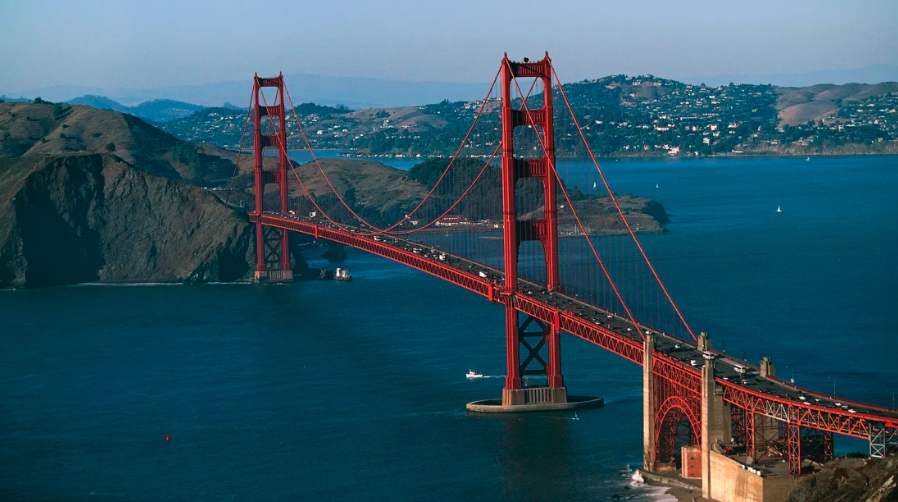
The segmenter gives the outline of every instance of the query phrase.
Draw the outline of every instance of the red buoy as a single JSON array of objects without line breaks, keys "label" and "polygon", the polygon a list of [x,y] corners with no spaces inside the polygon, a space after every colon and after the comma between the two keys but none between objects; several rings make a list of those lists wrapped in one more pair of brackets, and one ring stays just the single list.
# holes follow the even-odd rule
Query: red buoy
[{"label": "red buoy", "polygon": [[170,439],[169,435],[167,433],[165,436],[165,440],[168,442]]}]

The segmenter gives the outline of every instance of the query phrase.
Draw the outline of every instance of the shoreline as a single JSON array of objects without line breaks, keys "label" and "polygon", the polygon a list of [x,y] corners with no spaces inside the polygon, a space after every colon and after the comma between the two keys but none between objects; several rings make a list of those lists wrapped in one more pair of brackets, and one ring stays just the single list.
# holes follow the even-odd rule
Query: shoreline
[{"label": "shoreline", "polygon": [[[622,159],[633,160],[662,159],[700,159],[723,158],[780,158],[823,157],[879,156],[898,156],[898,150],[891,152],[817,153],[808,152],[802,153],[780,153],[748,152],[736,153],[732,152],[707,155],[676,155],[672,156],[665,154],[626,154],[603,156],[596,156],[596,160],[618,160]],[[349,149],[312,149],[316,153],[322,153],[335,154],[338,158],[375,160],[380,159],[395,160],[422,161],[433,158],[451,158],[451,155],[432,155],[426,156],[422,154],[418,157],[414,154],[365,154]],[[287,148],[288,152],[308,152],[311,150],[304,148]]]},{"label": "shoreline", "polygon": [[646,471],[641,468],[635,470],[642,478],[645,485],[664,490],[663,494],[668,496],[667,500],[679,502],[703,502],[708,500],[701,497],[701,487],[680,478]]},{"label": "shoreline", "polygon": [[[682,160],[688,159],[751,158],[768,158],[835,157],[898,156],[898,151],[894,152],[865,152],[843,153],[762,153],[758,152],[732,153],[693,156],[687,155],[617,155],[596,157],[596,161],[609,160],[650,160],[659,159]],[[371,154],[357,154],[343,155],[344,152],[340,152],[338,158],[373,160],[383,159],[388,160],[407,160],[411,161],[418,160],[422,161],[433,158],[451,158],[447,155],[438,155],[428,156],[422,155],[418,157],[407,155]],[[289,150],[292,151],[310,151],[301,149]],[[332,152],[339,152],[338,150],[321,150]]]}]

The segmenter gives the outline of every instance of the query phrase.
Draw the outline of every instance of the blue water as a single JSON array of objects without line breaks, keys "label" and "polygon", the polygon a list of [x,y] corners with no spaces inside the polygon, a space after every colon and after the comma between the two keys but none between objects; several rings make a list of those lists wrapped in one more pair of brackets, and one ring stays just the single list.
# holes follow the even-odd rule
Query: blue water
[{"label": "blue water", "polygon": [[[348,152],[336,150],[316,150],[314,156],[307,150],[291,150],[287,153],[291,159],[301,164],[309,163],[315,158],[320,159],[342,157],[340,155]],[[355,157],[350,158],[357,160],[365,160],[379,162],[389,165],[398,169],[407,170],[426,159],[409,157],[395,158]]]},{"label": "blue water", "polygon": [[[614,494],[652,499],[644,489],[627,490],[619,469],[641,463],[641,376],[639,368],[571,336],[563,339],[563,369],[571,393],[604,395],[607,407],[572,415],[475,416],[463,411],[466,402],[500,395],[504,370],[503,315],[496,305],[418,272],[351,249],[346,265],[354,275],[352,283],[307,282],[290,285],[84,286],[0,293],[0,500],[130,501],[157,500],[604,500]],[[794,376],[796,383],[826,391],[835,383],[838,394],[889,406],[898,384],[898,309],[896,304],[898,219],[898,157],[840,157],[804,159],[606,161],[603,165],[616,191],[640,193],[661,201],[672,216],[669,234],[642,237],[645,247],[695,330],[710,331],[717,346],[754,360],[771,355],[781,376]],[[463,375],[471,367],[495,378],[467,381]],[[837,438],[837,449],[845,451],[865,446]]]}]

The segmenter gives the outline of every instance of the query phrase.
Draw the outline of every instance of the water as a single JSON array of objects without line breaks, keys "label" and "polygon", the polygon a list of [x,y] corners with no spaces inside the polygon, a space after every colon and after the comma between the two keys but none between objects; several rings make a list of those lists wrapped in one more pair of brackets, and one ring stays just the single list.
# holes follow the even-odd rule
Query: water
[{"label": "water", "polygon": [[[461,289],[387,261],[352,250],[346,265],[354,275],[352,283],[308,282],[290,285],[86,286],[0,293],[0,443],[0,500],[130,501],[151,500],[606,500],[613,495],[653,501],[659,493],[629,484],[621,469],[641,463],[641,375],[639,368],[573,337],[563,338],[563,368],[571,393],[604,395],[606,408],[568,413],[480,417],[464,413],[465,402],[500,395],[502,378],[464,379],[468,368],[499,378],[504,372],[503,319],[501,308]],[[842,157],[803,159],[608,161],[603,164],[615,189],[657,198],[672,213],[671,233],[641,238],[664,280],[695,329],[711,332],[716,345],[755,361],[772,355],[782,377],[794,374],[796,383],[827,391],[836,382],[838,394],[887,405],[898,384],[898,316],[893,289],[898,280],[894,243],[898,241],[898,157]],[[866,446],[837,438],[837,449],[843,452]]]},{"label": "water", "polygon": [[[365,160],[379,162],[389,165],[398,169],[407,170],[426,159],[409,157],[393,158],[359,157],[350,157],[355,160]],[[290,150],[288,153],[289,158],[301,164],[309,163],[313,160],[312,154],[307,150]],[[346,152],[338,150],[315,150],[315,154],[314,158],[320,159],[331,158],[338,158]]]}]

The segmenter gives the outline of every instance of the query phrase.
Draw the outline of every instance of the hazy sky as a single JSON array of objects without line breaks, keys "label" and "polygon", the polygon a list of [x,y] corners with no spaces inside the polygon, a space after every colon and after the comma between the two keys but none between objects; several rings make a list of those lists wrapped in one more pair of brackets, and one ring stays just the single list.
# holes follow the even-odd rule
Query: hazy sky
[{"label": "hazy sky", "polygon": [[549,50],[562,80],[569,81],[620,73],[649,73],[672,78],[724,74],[796,73],[825,69],[850,69],[872,64],[898,64],[898,0],[751,0],[737,1],[614,0],[563,0],[503,2],[491,0],[381,0],[376,2],[339,0],[291,1],[257,1],[0,0],[0,92],[62,84],[104,87],[151,87],[245,79],[255,71],[370,77],[407,80],[481,82],[491,80],[505,51],[513,58],[536,57]]}]

